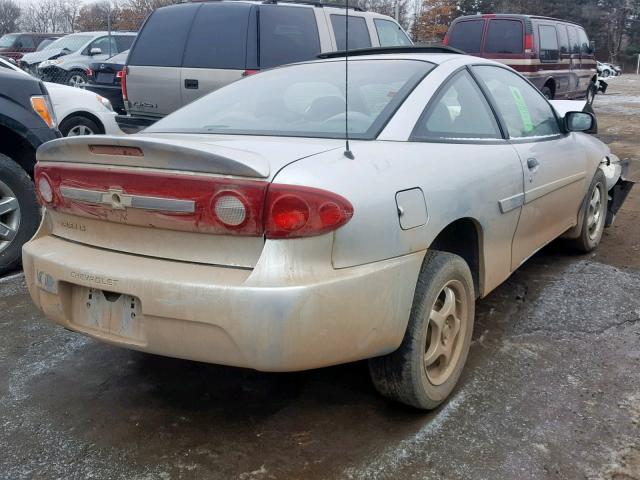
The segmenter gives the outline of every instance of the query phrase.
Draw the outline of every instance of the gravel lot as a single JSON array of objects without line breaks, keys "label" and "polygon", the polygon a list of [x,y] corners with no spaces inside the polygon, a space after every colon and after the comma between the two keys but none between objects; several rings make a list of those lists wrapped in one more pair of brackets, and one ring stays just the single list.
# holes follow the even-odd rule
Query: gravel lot
[{"label": "gravel lot", "polygon": [[[534,478],[640,480],[640,186],[631,193],[613,228],[606,231],[600,249],[593,255],[577,256],[556,242],[537,255],[479,305],[474,342],[460,386],[448,403],[436,411],[424,415],[385,401],[373,391],[364,362],[297,374],[268,374],[145,355],[104,345],[47,323],[30,302],[20,273],[0,280],[0,477],[10,479],[54,478],[75,479],[321,479],[328,478],[459,479],[523,479]],[[633,161],[631,178],[640,182],[640,78],[630,75],[612,81],[607,95],[595,99],[601,135],[617,155]]]}]

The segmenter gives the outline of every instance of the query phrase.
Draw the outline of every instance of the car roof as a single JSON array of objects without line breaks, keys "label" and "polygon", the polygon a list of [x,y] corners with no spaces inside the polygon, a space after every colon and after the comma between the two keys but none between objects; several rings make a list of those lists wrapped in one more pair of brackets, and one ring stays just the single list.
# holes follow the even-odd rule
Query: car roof
[{"label": "car roof", "polygon": [[[344,10],[348,5],[339,0],[335,2],[328,3],[323,0],[243,0],[188,0],[182,3],[236,3],[251,5],[291,5],[311,7],[321,7],[328,8],[332,10],[340,9]],[[350,10],[376,15],[385,16],[372,11],[368,11],[356,5],[349,5]],[[181,4],[169,5],[173,7]]]},{"label": "car roof", "polygon": [[485,18],[515,18],[533,20],[543,20],[552,21],[571,24],[583,27],[578,23],[568,20],[551,17],[534,15],[522,14],[518,14],[502,13],[496,14],[490,13],[488,14],[481,14],[461,16],[455,19],[454,22],[462,20]]}]

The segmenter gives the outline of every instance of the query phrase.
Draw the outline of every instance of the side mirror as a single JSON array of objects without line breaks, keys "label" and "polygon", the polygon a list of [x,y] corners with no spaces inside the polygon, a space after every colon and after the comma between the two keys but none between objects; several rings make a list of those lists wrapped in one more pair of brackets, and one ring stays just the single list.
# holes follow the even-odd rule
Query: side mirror
[{"label": "side mirror", "polygon": [[573,111],[565,114],[564,119],[564,123],[566,131],[571,132],[588,132],[593,130],[596,124],[595,116],[591,113],[587,112],[581,112]]},{"label": "side mirror", "polygon": [[102,52],[101,48],[95,47],[90,49],[90,54],[91,56],[98,55],[102,54]]}]

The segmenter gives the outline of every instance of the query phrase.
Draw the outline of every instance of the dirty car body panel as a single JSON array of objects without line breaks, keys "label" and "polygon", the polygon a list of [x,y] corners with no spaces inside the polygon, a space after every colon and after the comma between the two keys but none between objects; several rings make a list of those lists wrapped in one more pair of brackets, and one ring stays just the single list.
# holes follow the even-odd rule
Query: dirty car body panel
[{"label": "dirty car body panel", "polygon": [[[559,133],[521,142],[511,136],[495,102],[474,71],[475,66],[507,68],[489,60],[451,54],[400,53],[353,58],[350,69],[355,83],[362,77],[362,88],[348,93],[355,106],[350,112],[353,160],[344,155],[344,105],[338,85],[318,78],[336,76],[345,66],[340,58],[284,67],[249,77],[217,91],[172,114],[139,135],[127,137],[84,137],[51,142],[38,151],[39,179],[45,177],[53,192],[50,202],[39,192],[47,210],[39,233],[24,248],[24,271],[33,301],[56,323],[116,345],[171,356],[269,371],[303,370],[383,355],[398,349],[405,335],[425,254],[444,230],[460,221],[472,224],[477,235],[476,296],[484,296],[508,277],[519,263],[559,235],[576,226],[590,180],[609,155],[608,147],[586,134],[562,130],[562,114],[551,113]],[[243,205],[250,213],[236,228],[221,229],[219,220],[239,206],[232,198],[218,211],[220,195],[237,196],[234,188],[254,196]],[[466,104],[479,98],[491,128],[475,135]],[[540,231],[535,241],[517,240],[524,214],[531,218],[527,228]],[[334,226],[301,235],[312,221],[328,222]],[[252,102],[251,94],[263,95],[262,88],[274,93],[263,106]],[[245,100],[256,116],[246,120],[239,112]],[[538,155],[539,169],[532,173],[526,163],[533,153]],[[521,98],[517,96],[520,121],[528,124]],[[298,197],[309,200],[305,207],[291,207]],[[396,82],[388,75],[403,70],[407,75]],[[565,201],[561,212],[552,211],[554,201]],[[302,229],[284,233],[273,224]],[[219,113],[198,123],[203,111]],[[287,120],[274,114],[279,109],[287,112]],[[538,201],[527,201],[532,188]],[[453,136],[440,130],[453,127]]]}]

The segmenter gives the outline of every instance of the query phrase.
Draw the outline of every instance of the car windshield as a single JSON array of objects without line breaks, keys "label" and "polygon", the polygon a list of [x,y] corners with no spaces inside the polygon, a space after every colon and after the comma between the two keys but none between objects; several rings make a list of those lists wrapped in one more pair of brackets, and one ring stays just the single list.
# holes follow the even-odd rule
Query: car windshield
[{"label": "car windshield", "polygon": [[[178,133],[209,133],[336,138],[343,138],[345,129],[345,63],[341,60],[294,65],[267,71],[249,77],[218,90],[194,102],[166,117],[147,129],[146,132]],[[388,60],[354,59],[349,62],[349,107],[348,116],[350,137],[358,139],[373,139],[398,107],[415,86],[435,66],[428,62],[413,60]]]},{"label": "car windshield", "polygon": [[74,52],[78,50],[87,42],[93,38],[93,36],[87,35],[68,35],[57,40],[48,45],[44,50],[59,49],[61,50],[64,49]]},{"label": "car windshield", "polygon": [[14,43],[16,39],[19,35],[17,34],[6,34],[0,38],[0,48],[5,48],[13,46]]}]

